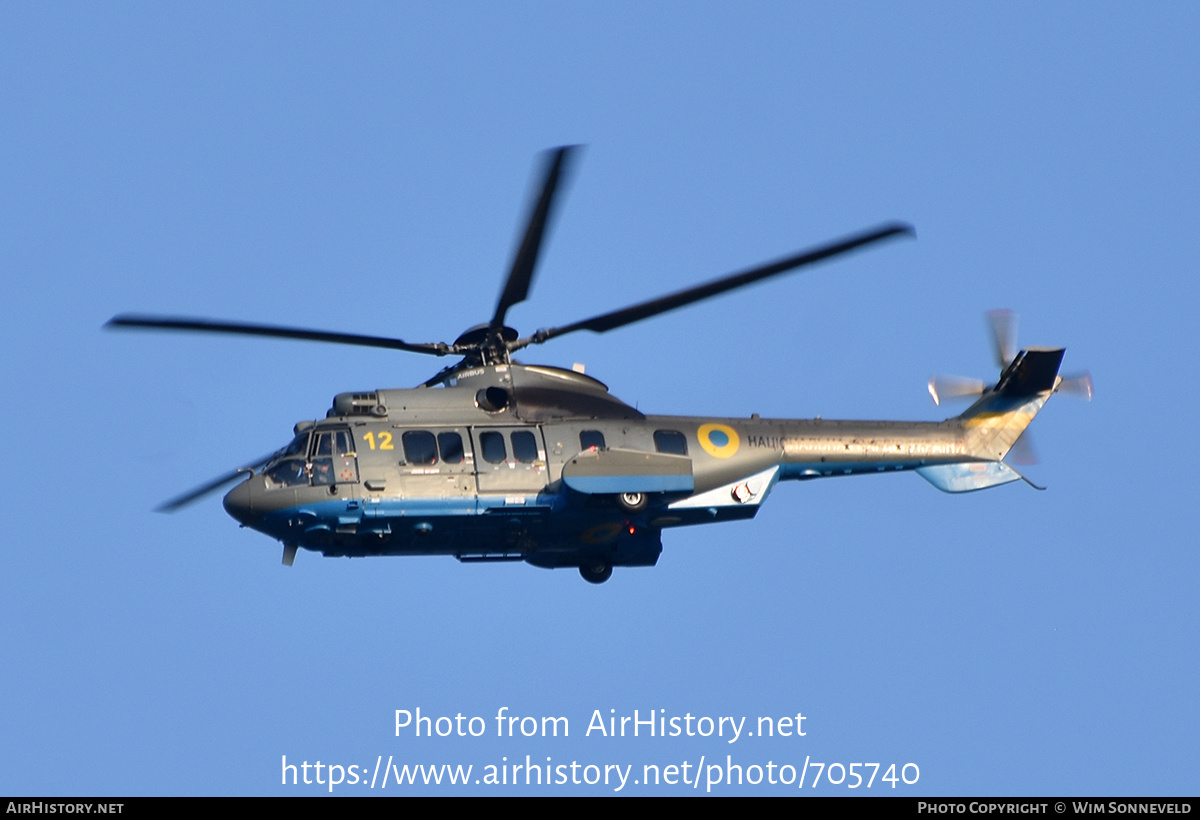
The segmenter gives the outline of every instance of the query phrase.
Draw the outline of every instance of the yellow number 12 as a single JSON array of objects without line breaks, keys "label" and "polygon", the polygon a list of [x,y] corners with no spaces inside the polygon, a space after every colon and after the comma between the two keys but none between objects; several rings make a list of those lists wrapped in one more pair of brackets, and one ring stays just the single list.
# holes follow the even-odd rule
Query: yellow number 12
[{"label": "yellow number 12", "polygon": [[379,449],[380,450],[394,450],[392,442],[393,437],[391,433],[387,431],[381,431],[378,435],[379,440],[377,447],[375,436],[372,432],[366,432],[364,436],[371,450]]}]

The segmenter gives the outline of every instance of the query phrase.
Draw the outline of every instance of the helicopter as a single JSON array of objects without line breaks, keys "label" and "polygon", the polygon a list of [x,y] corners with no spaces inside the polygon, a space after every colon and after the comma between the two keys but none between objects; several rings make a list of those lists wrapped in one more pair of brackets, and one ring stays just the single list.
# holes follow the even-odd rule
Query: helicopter
[{"label": "helicopter", "polygon": [[894,221],[684,290],[523,337],[505,322],[509,309],[527,299],[561,185],[577,146],[564,146],[547,152],[525,229],[490,320],[467,329],[452,342],[412,343],[396,338],[207,319],[121,314],[105,327],[257,336],[374,347],[457,359],[416,387],[339,393],[323,419],[298,422],[286,446],[163,504],[158,510],[173,512],[243,477],[224,497],[224,508],[239,523],[279,540],[283,546],[282,563],[291,567],[300,548],[331,556],[450,555],[462,562],[521,561],[543,568],[576,568],[587,582],[603,583],[617,567],[655,566],[661,553],[664,529],[753,518],[778,482],[912,470],[943,492],[964,493],[1027,479],[1004,460],[1047,399],[1059,389],[1091,395],[1090,376],[1059,376],[1064,348],[1015,348],[1015,316],[1003,312],[991,314],[999,377],[995,384],[936,376],[928,385],[932,398],[975,397],[963,414],[938,422],[733,418],[648,415],[622,401],[578,365],[572,368],[518,363],[513,353],[583,329],[600,334],[885,241],[915,234],[910,225]]}]

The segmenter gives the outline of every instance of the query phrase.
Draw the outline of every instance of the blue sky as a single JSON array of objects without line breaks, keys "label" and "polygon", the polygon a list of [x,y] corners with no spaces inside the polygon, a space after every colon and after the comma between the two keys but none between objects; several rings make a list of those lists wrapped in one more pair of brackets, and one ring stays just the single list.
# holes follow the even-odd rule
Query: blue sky
[{"label": "blue sky", "polygon": [[[1195,794],[1200,722],[1196,698],[1200,566],[1190,436],[1196,413],[1200,20],[1190,4],[689,5],[112,4],[6,4],[0,11],[0,308],[9,460],[0,605],[0,792],[43,794],[317,794],[327,786],[280,786],[282,760],[373,768],[377,761],[484,766],[525,761],[606,766],[733,764],[916,763],[920,779],[895,794]],[[1053,398],[1032,427],[1041,463],[1027,471],[1047,492],[1017,484],[966,496],[946,496],[911,474],[780,485],[755,521],[668,532],[657,568],[619,571],[597,588],[570,572],[429,558],[338,561],[303,552],[291,570],[279,566],[279,545],[229,520],[216,497],[170,517],[150,512],[156,503],[288,441],[294,421],[322,416],[335,392],[416,385],[433,371],[425,357],[283,341],[101,332],[116,312],[178,313],[445,341],[490,315],[522,220],[537,153],[560,143],[585,143],[529,299],[507,316],[522,332],[563,323],[692,284],[893,218],[913,223],[918,236],[603,336],[579,333],[526,352],[526,360],[585,365],[621,398],[653,413],[936,420],[924,386],[931,372],[994,375],[981,313],[1000,306],[1020,312],[1022,343],[1066,346],[1065,370],[1091,369],[1096,401]],[[804,738],[606,738],[584,735],[593,713],[678,716],[806,716]],[[395,736],[394,712],[487,718],[484,738]],[[515,716],[567,716],[569,738],[495,738],[500,708]],[[435,793],[611,793],[613,785],[522,786],[431,787]],[[712,793],[797,793],[796,786],[742,783]],[[628,785],[624,793],[683,793],[693,787]],[[358,783],[334,793],[403,794]],[[810,793],[862,793],[824,781]]]}]

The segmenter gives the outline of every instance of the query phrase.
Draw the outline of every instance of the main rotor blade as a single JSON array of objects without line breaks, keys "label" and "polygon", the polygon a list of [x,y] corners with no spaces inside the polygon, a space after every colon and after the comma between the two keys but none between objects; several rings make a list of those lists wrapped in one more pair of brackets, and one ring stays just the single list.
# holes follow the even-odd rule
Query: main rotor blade
[{"label": "main rotor blade", "polygon": [[258,324],[216,321],[182,317],[161,317],[127,314],[121,314],[107,322],[106,327],[154,329],[271,337],[325,342],[400,350],[441,356],[453,352],[446,343],[407,343],[399,339]]},{"label": "main rotor blade", "polygon": [[206,495],[219,489],[225,485],[232,482],[249,469],[254,469],[268,462],[276,454],[273,452],[243,467],[229,472],[192,490],[187,493],[167,501],[155,508],[159,512],[174,512],[200,499]]},{"label": "main rotor blade", "polygon": [[503,290],[499,298],[494,315],[489,326],[494,329],[504,326],[506,312],[512,306],[526,300],[530,288],[544,234],[552,216],[555,194],[568,165],[569,157],[578,146],[564,146],[548,153],[545,165],[545,172],[540,194],[530,214],[524,236],[515,256]]},{"label": "main rotor blade", "polygon": [[557,336],[583,329],[601,333],[657,315],[808,265],[836,256],[897,235],[916,236],[913,227],[902,223],[891,223],[755,268],[737,273],[688,289],[561,327],[540,330],[532,337],[518,341],[512,349],[518,349],[534,342],[540,343]]}]

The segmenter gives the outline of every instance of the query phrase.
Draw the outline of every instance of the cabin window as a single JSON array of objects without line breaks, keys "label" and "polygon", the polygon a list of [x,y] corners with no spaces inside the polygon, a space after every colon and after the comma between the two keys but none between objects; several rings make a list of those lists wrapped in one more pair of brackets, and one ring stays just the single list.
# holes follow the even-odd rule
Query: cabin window
[{"label": "cabin window", "polygon": [[535,435],[529,431],[516,431],[511,434],[512,445],[515,459],[521,463],[532,463],[538,461],[538,450]]},{"label": "cabin window", "polygon": [[462,439],[459,433],[455,432],[444,432],[438,434],[437,439],[442,461],[448,464],[456,464],[461,463],[464,459],[464,451]]},{"label": "cabin window", "polygon": [[680,455],[687,455],[687,444],[685,436],[681,432],[666,430],[659,430],[654,432],[654,440],[657,451],[661,453]]},{"label": "cabin window", "polygon": [[602,449],[606,447],[604,434],[600,431],[594,430],[585,430],[580,432],[580,445],[583,450],[587,450],[591,448]]},{"label": "cabin window", "polygon": [[424,465],[431,465],[437,463],[437,449],[434,435],[427,431],[406,431],[402,436],[403,445],[406,461],[411,464]]},{"label": "cabin window", "polygon": [[496,464],[506,461],[507,453],[503,435],[499,432],[493,431],[486,431],[479,436],[483,459],[489,463]]}]

